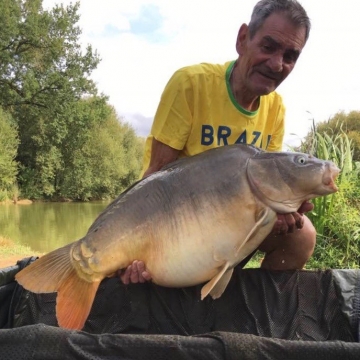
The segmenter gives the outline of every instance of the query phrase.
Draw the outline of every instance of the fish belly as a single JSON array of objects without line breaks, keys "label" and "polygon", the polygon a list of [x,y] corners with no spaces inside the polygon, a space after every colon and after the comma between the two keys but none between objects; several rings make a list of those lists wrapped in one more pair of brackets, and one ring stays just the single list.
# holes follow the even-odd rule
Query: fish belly
[{"label": "fish belly", "polygon": [[[155,247],[148,254],[146,264],[153,278],[154,282],[160,285],[172,287],[192,286],[209,280],[219,273],[225,264],[231,269],[257,248],[270,232],[276,219],[276,213],[270,210],[266,212],[266,216],[259,221],[252,206],[244,208],[237,204],[229,207],[227,211],[221,210],[221,216],[205,214],[203,220],[199,216],[195,222],[189,218],[185,219],[187,226],[181,232],[182,226],[178,227],[177,237],[171,237],[170,230],[158,234],[161,240],[159,247]],[[241,216],[237,215],[241,209]]]},{"label": "fish belly", "polygon": [[235,250],[240,246],[242,241],[247,236],[237,228],[232,230],[230,227],[225,230],[201,233],[202,234],[192,234],[185,238],[181,238],[166,245],[166,252],[159,251],[149,252],[146,265],[152,275],[153,281],[157,284],[170,287],[182,287],[195,285],[207,281],[215,276],[226,263],[229,263],[229,267],[232,267],[242,260],[235,254]]}]

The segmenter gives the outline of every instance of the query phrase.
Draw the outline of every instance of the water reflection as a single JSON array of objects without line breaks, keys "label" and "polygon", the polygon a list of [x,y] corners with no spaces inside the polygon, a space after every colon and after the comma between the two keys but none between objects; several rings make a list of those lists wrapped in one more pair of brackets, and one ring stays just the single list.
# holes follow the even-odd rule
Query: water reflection
[{"label": "water reflection", "polygon": [[0,235],[8,238],[17,243],[30,246],[36,252],[45,253],[79,239],[85,234],[92,223],[98,215],[110,202],[108,201],[102,201],[100,202],[76,203],[36,203],[29,205],[0,205]]}]

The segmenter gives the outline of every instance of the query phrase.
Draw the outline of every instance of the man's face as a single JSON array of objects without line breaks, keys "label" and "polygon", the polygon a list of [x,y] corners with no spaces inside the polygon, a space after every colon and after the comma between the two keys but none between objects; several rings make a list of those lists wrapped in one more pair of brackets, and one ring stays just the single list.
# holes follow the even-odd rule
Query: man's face
[{"label": "man's face", "polygon": [[294,25],[287,17],[285,13],[274,13],[269,16],[251,39],[247,25],[243,24],[239,31],[236,47],[237,51],[240,56],[237,68],[237,77],[241,79],[241,83],[246,89],[250,93],[257,96],[268,94],[276,89],[292,70],[305,44],[305,27],[299,27]]}]

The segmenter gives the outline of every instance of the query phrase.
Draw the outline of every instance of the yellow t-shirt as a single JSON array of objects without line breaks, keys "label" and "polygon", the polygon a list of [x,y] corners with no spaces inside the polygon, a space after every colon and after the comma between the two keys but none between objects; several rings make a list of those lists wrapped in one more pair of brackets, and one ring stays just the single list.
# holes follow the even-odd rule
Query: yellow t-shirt
[{"label": "yellow t-shirt", "polygon": [[151,133],[146,142],[143,166],[143,173],[149,166],[152,138],[180,151],[180,157],[191,156],[212,148],[230,144],[241,143],[251,144],[270,151],[281,151],[284,132],[284,122],[285,108],[280,95],[274,92],[260,98],[260,105],[257,111],[250,112],[242,108],[235,100],[230,88],[229,78],[235,61],[231,61],[224,64],[210,64],[204,63],[182,68],[175,72],[164,89],[152,126]]}]

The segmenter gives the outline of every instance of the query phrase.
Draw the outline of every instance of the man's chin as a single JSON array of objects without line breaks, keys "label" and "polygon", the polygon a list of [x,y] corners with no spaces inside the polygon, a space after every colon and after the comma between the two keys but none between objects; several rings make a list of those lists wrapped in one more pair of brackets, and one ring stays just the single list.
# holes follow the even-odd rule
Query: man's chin
[{"label": "man's chin", "polygon": [[279,85],[278,83],[268,81],[266,82],[257,82],[249,83],[249,91],[254,94],[258,96],[263,96],[267,95],[276,90],[276,89]]},{"label": "man's chin", "polygon": [[267,95],[276,90],[276,87],[272,86],[273,87],[270,87],[266,86],[268,87],[258,87],[256,92],[258,95],[259,96],[263,96]]},{"label": "man's chin", "polygon": [[266,95],[267,95],[272,92],[279,86],[279,82],[276,80],[265,76],[260,73],[257,73],[257,76],[253,78],[253,88],[255,91],[259,96]]}]

